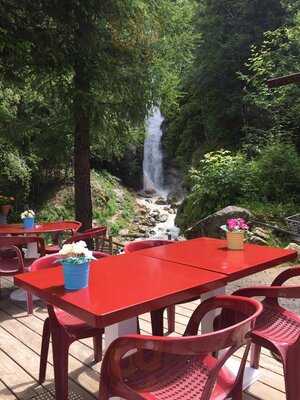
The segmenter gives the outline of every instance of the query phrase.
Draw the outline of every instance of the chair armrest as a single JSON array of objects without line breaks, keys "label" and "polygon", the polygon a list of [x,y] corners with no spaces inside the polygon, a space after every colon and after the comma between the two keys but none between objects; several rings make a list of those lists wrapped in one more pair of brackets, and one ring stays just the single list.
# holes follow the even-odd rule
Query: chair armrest
[{"label": "chair armrest", "polygon": [[284,283],[289,279],[293,277],[300,276],[300,266],[296,266],[296,267],[289,268],[281,272],[274,280],[271,285],[272,286],[280,286]]},{"label": "chair armrest", "polygon": [[248,297],[252,297],[263,296],[267,298],[300,298],[300,286],[257,286],[253,287],[245,288],[240,289],[233,293],[233,295],[243,296]]},{"label": "chair armrest", "polygon": [[[183,336],[194,336],[198,334],[198,330],[202,319],[207,313],[215,309],[220,308],[224,310],[229,309],[231,314],[233,314],[236,312],[241,314],[247,311],[245,303],[243,298],[239,299],[239,298],[235,296],[231,296],[226,295],[222,296],[217,296],[209,299],[200,304],[195,310],[192,315],[187,325],[185,332]],[[253,313],[253,310],[256,306],[253,305],[251,310]]]}]

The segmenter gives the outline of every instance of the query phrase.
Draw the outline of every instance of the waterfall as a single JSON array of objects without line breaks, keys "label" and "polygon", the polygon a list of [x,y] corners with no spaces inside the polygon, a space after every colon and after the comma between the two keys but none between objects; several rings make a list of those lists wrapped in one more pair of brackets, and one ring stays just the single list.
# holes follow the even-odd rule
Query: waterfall
[{"label": "waterfall", "polygon": [[144,157],[143,164],[144,186],[144,190],[149,191],[154,191],[161,195],[165,194],[164,193],[163,164],[163,158],[161,141],[162,135],[161,125],[164,119],[160,112],[159,108],[154,108],[151,116],[147,119],[146,125],[147,135],[144,144]]}]

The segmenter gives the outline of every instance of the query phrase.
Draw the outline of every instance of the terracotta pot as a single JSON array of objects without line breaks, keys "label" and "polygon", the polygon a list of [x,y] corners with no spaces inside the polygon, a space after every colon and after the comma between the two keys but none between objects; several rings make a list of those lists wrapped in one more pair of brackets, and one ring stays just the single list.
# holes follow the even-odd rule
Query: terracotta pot
[{"label": "terracotta pot", "polygon": [[7,216],[11,210],[12,209],[12,205],[11,205],[7,204],[9,205],[4,205],[0,206],[0,210],[1,214]]},{"label": "terracotta pot", "polygon": [[227,241],[227,245],[228,249],[233,250],[243,250],[244,248],[244,232],[228,232],[226,233]]}]

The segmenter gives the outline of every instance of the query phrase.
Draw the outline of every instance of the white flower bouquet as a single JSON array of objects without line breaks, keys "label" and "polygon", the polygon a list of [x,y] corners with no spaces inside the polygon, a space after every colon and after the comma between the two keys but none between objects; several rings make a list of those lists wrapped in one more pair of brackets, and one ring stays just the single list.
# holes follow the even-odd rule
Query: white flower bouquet
[{"label": "white flower bouquet", "polygon": [[21,213],[21,219],[30,218],[34,218],[35,216],[35,212],[32,210],[25,210],[25,211]]},{"label": "white flower bouquet", "polygon": [[74,264],[82,264],[94,259],[92,252],[87,247],[87,246],[86,242],[82,241],[78,241],[70,244],[64,244],[62,248],[59,252],[60,257],[61,255],[61,259],[60,261],[69,263]]}]

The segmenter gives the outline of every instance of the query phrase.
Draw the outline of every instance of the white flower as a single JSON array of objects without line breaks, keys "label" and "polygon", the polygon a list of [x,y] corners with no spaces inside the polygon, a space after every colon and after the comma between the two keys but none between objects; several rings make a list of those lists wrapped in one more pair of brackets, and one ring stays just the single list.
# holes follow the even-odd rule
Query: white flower
[{"label": "white flower", "polygon": [[89,260],[94,259],[92,252],[87,248],[87,244],[83,241],[77,241],[79,242],[75,242],[68,244],[64,244],[62,248],[59,252],[59,253],[64,259],[66,258],[70,258],[74,259],[74,263],[76,263],[75,261],[76,257],[78,259]]},{"label": "white flower", "polygon": [[25,210],[25,211],[21,213],[21,219],[28,218],[34,218],[35,216],[35,212],[32,210]]}]

